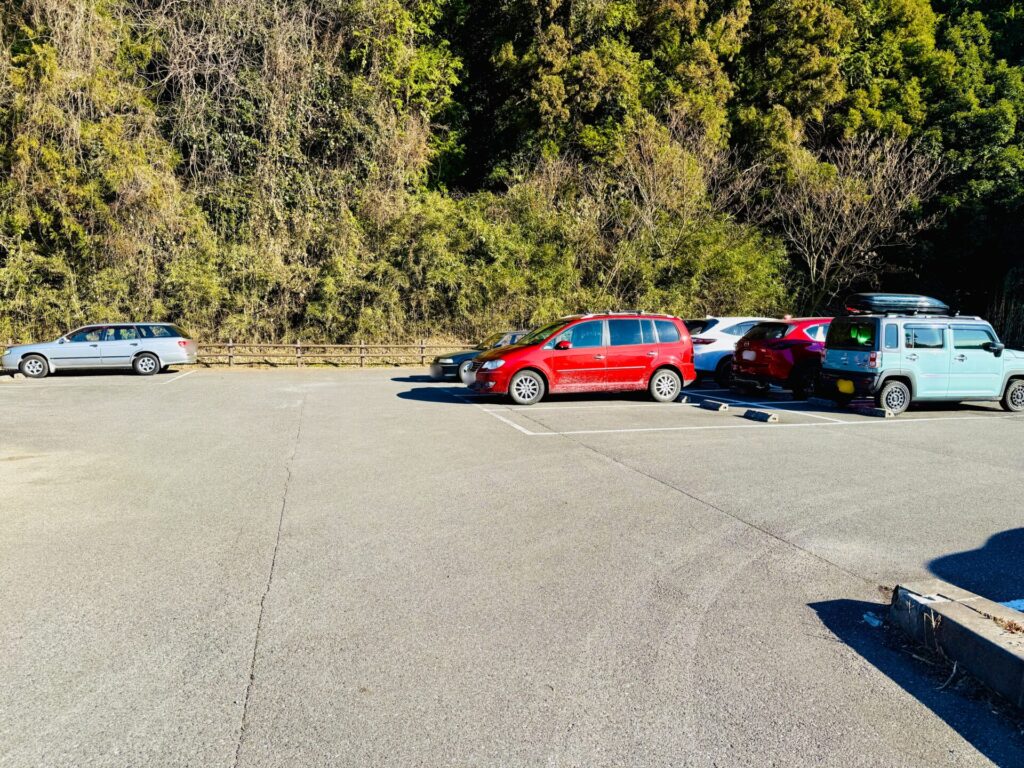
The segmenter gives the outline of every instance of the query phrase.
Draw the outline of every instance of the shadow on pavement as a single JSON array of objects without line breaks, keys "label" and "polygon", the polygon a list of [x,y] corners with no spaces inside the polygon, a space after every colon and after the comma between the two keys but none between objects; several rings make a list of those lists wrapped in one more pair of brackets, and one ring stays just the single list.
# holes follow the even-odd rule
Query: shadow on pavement
[{"label": "shadow on pavement", "polygon": [[[977,549],[954,553],[933,559],[928,565],[931,572],[938,578],[994,601],[1001,602],[1024,598],[1024,527],[1001,532],[990,537],[983,546]],[[1024,766],[1024,755],[1019,763]]]},{"label": "shadow on pavement", "polygon": [[[124,368],[98,369],[60,369],[49,374],[47,378],[91,378],[114,377],[140,377],[130,368]],[[165,370],[157,371],[154,376],[173,375],[182,372],[175,367],[172,367]]]},{"label": "shadow on pavement", "polygon": [[450,385],[455,383],[454,379],[446,380],[434,380],[431,376],[424,374],[415,374],[406,376],[393,377],[391,381],[399,383],[425,383],[446,384]]},{"label": "shadow on pavement", "polygon": [[432,403],[463,404],[498,402],[500,398],[475,395],[464,388],[449,382],[447,386],[417,387],[397,394],[400,399]]},{"label": "shadow on pavement", "polygon": [[931,665],[910,655],[917,649],[901,647],[902,637],[884,628],[873,628],[863,618],[866,613],[884,614],[888,607],[875,603],[852,600],[835,600],[809,604],[824,625],[840,640],[928,708],[980,752],[1001,768],[1018,768],[1024,764],[1024,739],[1008,705],[1006,715],[996,713],[979,685],[960,675],[951,686],[940,690],[950,673],[944,665]]}]

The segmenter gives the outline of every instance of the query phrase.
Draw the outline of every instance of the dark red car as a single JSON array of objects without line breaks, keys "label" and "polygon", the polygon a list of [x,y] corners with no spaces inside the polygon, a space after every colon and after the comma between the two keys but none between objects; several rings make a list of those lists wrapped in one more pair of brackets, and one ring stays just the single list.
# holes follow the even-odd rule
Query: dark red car
[{"label": "dark red car", "polygon": [[678,398],[682,389],[696,379],[690,335],[682,321],[674,316],[633,312],[592,314],[568,317],[533,331],[513,345],[485,352],[475,359],[472,369],[476,377],[471,388],[478,392],[509,395],[514,402],[524,405],[536,403],[548,392],[556,393],[647,390],[656,401],[671,402]]},{"label": "dark red car", "polygon": [[821,356],[827,332],[833,318],[818,317],[814,318],[798,318],[760,323],[752,328],[737,344],[733,367],[734,384],[741,389],[765,389],[772,383],[791,389],[795,398],[803,399],[812,394],[821,368]]}]

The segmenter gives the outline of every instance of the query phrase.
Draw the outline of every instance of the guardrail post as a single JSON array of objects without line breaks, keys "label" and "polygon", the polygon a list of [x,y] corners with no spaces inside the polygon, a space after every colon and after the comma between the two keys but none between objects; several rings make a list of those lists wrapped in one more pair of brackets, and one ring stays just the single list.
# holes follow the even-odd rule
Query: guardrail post
[{"label": "guardrail post", "polygon": [[229,367],[234,366],[234,345],[233,341],[229,339],[228,346],[228,363]]},{"label": "guardrail post", "polygon": [[363,342],[361,341],[359,342],[360,368],[365,367],[365,356],[367,352]]},{"label": "guardrail post", "polygon": [[302,346],[300,341],[295,344],[296,358],[296,363],[297,367],[302,367],[303,363],[302,358]]},{"label": "guardrail post", "polygon": [[421,339],[420,346],[420,364],[421,366],[425,365],[426,350],[425,349],[426,343],[426,339]]}]

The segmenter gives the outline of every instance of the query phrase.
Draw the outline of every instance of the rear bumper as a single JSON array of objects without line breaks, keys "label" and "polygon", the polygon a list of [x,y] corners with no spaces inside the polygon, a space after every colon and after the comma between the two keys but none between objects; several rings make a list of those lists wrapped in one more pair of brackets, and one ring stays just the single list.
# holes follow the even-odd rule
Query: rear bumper
[{"label": "rear bumper", "polygon": [[[845,371],[830,369],[823,369],[820,374],[820,381],[823,395],[835,395],[842,394],[847,396],[852,395],[870,396],[876,395],[880,387],[881,377],[879,373],[869,373]],[[838,383],[841,380],[852,382],[854,391],[850,393],[841,393],[838,388]]]}]

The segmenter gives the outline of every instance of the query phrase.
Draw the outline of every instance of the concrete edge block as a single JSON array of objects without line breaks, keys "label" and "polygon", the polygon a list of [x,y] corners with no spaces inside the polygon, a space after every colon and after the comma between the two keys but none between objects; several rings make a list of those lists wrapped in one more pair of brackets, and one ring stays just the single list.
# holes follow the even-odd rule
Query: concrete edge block
[{"label": "concrete edge block", "polygon": [[777,414],[763,411],[748,409],[743,415],[744,418],[767,423],[777,423],[781,420]]},{"label": "concrete edge block", "polygon": [[894,591],[889,613],[891,623],[919,643],[953,661],[992,690],[1019,707],[1024,707],[1024,631],[1015,631],[1015,626],[1024,630],[1024,614],[943,582],[931,581],[914,585],[898,585]]},{"label": "concrete edge block", "polygon": [[699,402],[699,407],[708,410],[719,412],[724,412],[729,410],[729,404],[709,399],[704,399]]},{"label": "concrete edge block", "polygon": [[895,418],[896,414],[892,411],[886,408],[880,408],[869,406],[854,406],[851,410],[856,413],[861,415],[874,417],[887,418]]}]

